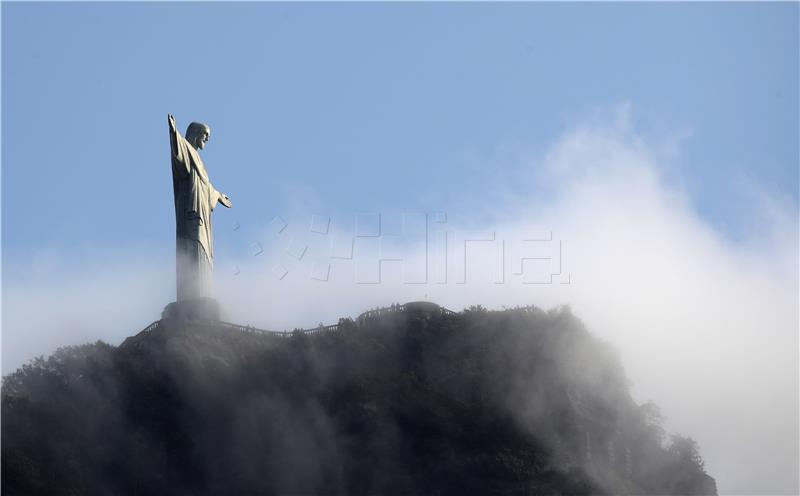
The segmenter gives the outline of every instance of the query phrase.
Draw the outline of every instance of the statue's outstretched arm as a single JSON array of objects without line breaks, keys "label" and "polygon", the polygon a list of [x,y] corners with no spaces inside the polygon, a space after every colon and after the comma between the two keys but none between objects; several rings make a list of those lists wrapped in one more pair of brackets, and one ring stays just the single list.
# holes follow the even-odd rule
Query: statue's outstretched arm
[{"label": "statue's outstretched arm", "polygon": [[227,208],[231,208],[232,204],[228,196],[218,191],[212,186],[211,188],[210,205],[211,210],[213,211],[218,202]]},{"label": "statue's outstretched arm", "polygon": [[170,143],[172,158],[173,168],[176,168],[181,174],[189,174],[189,165],[186,159],[187,157],[187,152],[186,147],[188,146],[185,140],[177,130],[175,120],[173,114],[168,114],[168,121],[170,137]]}]

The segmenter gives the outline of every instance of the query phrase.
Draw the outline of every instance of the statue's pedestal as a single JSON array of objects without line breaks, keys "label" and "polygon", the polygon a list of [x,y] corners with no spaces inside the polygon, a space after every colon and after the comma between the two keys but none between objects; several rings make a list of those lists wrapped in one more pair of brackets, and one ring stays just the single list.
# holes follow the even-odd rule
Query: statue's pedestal
[{"label": "statue's pedestal", "polygon": [[189,320],[221,320],[220,306],[216,299],[210,298],[197,298],[199,299],[186,300],[169,303],[162,312],[162,319]]}]

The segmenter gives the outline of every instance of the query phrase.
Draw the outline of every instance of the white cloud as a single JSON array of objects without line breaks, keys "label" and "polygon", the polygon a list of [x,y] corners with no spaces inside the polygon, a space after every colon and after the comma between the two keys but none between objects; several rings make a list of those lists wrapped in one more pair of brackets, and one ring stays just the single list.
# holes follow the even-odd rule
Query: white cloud
[{"label": "white cloud", "polygon": [[[133,254],[126,254],[113,260],[106,259],[107,264],[93,264],[92,268],[80,271],[62,257],[50,254],[39,261],[36,267],[15,276],[10,282],[7,276],[3,282],[2,345],[3,373],[7,374],[36,356],[49,354],[59,347],[103,340],[115,344],[160,316],[160,312],[172,292],[174,268],[165,260],[144,259]],[[119,259],[128,260],[127,264],[120,264]]]},{"label": "white cloud", "polygon": [[[487,206],[495,220],[480,228],[507,242],[505,284],[495,284],[497,243],[470,244],[467,284],[455,284],[463,264],[458,247],[450,240],[448,284],[402,284],[401,263],[386,263],[381,284],[354,284],[352,260],[334,261],[327,283],[310,279],[313,261],[327,262],[329,239],[352,234],[351,227],[333,224],[328,235],[309,232],[308,226],[279,235],[265,231],[262,241],[265,253],[240,260],[219,259],[217,274],[219,294],[230,320],[275,329],[308,327],[393,302],[428,299],[457,310],[474,303],[494,308],[532,303],[546,308],[568,302],[593,332],[617,345],[638,401],[653,399],[667,416],[667,429],[690,435],[699,442],[709,472],[716,477],[720,493],[798,493],[798,234],[793,206],[756,193],[748,198],[762,226],[751,237],[734,243],[698,216],[681,186],[663,179],[662,144],[649,142],[635,133],[628,108],[623,107],[605,123],[599,116],[567,133],[544,154],[525,163],[532,183],[558,185],[547,204],[508,192],[504,204]],[[8,285],[4,288],[4,372],[26,358],[52,350],[57,345],[99,339],[117,343],[159,312],[171,294],[171,264],[139,261],[125,269],[89,273],[65,285],[44,284]],[[553,229],[554,240],[562,242],[561,264],[570,284],[537,285],[521,283],[522,277],[512,274],[521,240],[544,229]],[[409,265],[419,266],[425,258],[425,244],[412,238],[395,245]],[[291,237],[310,245],[302,261],[283,252]],[[472,223],[451,212],[447,224],[451,233]],[[290,273],[279,281],[271,269],[280,262]],[[553,250],[556,244],[544,244],[535,249]]]}]

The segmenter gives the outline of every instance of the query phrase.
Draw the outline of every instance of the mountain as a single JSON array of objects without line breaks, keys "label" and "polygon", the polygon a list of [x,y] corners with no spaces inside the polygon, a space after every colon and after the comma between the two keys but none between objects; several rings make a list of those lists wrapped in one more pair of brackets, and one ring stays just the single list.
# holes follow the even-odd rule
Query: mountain
[{"label": "mountain", "polygon": [[2,379],[2,490],[6,495],[260,495],[283,494],[457,495],[466,494],[716,494],[715,480],[706,474],[694,440],[679,436],[666,439],[654,404],[637,405],[630,397],[627,379],[612,347],[592,336],[567,307],[545,312],[533,307],[491,312],[477,306],[456,314],[426,302],[367,312],[355,320],[341,319],[336,326],[274,335],[214,321],[160,321],[116,347],[101,342],[61,349],[47,359],[38,358]]}]

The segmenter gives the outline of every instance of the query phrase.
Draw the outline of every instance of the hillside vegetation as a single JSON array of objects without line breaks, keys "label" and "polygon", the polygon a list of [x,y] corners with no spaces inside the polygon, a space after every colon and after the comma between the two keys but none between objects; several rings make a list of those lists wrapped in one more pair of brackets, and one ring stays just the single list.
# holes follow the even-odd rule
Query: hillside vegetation
[{"label": "hillside vegetation", "polygon": [[590,334],[568,309],[487,311],[479,307],[457,313],[401,311],[358,322],[341,320],[337,330],[278,338],[213,325],[167,323],[115,346],[99,343],[61,349],[47,359],[37,359],[2,380],[2,490],[6,495],[266,495],[277,494],[408,495],[517,494],[716,494],[714,479],[706,474],[694,441],[677,435],[666,439],[654,404],[637,405],[629,395],[627,380],[613,349]]}]

